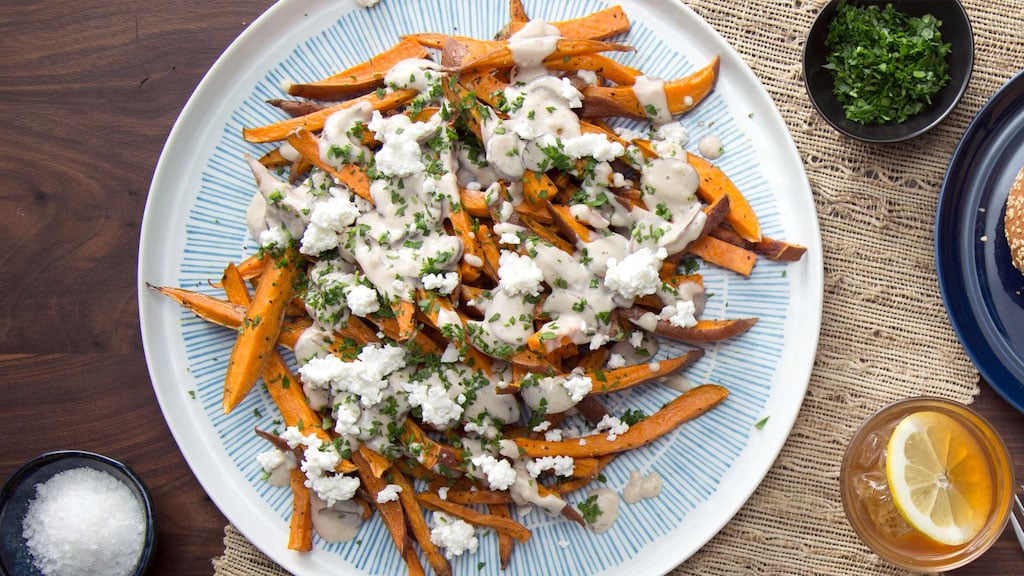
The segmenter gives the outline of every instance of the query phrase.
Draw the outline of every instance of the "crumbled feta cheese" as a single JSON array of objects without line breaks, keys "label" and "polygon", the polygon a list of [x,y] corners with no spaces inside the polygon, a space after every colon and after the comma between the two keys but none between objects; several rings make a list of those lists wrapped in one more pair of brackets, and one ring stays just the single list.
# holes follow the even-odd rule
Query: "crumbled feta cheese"
[{"label": "crumbled feta cheese", "polygon": [[656,139],[669,141],[685,147],[689,140],[688,132],[679,120],[660,125],[654,135]]},{"label": "crumbled feta cheese", "polygon": [[453,517],[441,512],[435,512],[433,516],[433,525],[430,536],[431,542],[437,546],[445,549],[445,557],[450,559],[456,556],[460,556],[466,552],[475,553],[478,547],[478,540],[475,535],[475,530],[473,526],[463,520]]},{"label": "crumbled feta cheese", "polygon": [[399,499],[399,493],[403,491],[402,487],[396,484],[389,484],[382,488],[378,493],[376,498],[377,502],[382,504],[387,502],[396,501]]},{"label": "crumbled feta cheese", "polygon": [[305,485],[315,492],[324,502],[327,507],[334,505],[338,501],[350,500],[360,486],[360,481],[358,477],[347,476],[339,474],[328,476],[326,475],[308,479]]},{"label": "crumbled feta cheese", "polygon": [[271,449],[257,454],[256,459],[265,472],[271,472],[286,462],[286,457],[284,452],[276,448]]},{"label": "crumbled feta cheese", "polygon": [[531,431],[538,432],[543,432],[549,429],[552,423],[548,420],[544,420],[539,424],[533,427]]},{"label": "crumbled feta cheese", "polygon": [[353,284],[346,291],[346,303],[353,314],[357,316],[364,317],[378,311],[380,307],[376,290],[367,286],[360,284]]},{"label": "crumbled feta cheese", "polygon": [[540,293],[542,287],[543,273],[539,266],[528,256],[506,251],[502,253],[499,259],[499,287],[510,295],[525,294],[534,296]]},{"label": "crumbled feta cheese", "polygon": [[516,476],[516,472],[510,463],[504,459],[498,459],[488,454],[482,454],[471,457],[472,464],[481,470],[486,476],[490,487],[495,490],[507,490],[515,482]]},{"label": "crumbled feta cheese", "polygon": [[608,432],[607,439],[610,441],[614,441],[621,435],[628,431],[629,425],[623,422],[617,417],[606,414],[598,424],[595,429],[595,433]]},{"label": "crumbled feta cheese", "polygon": [[443,486],[438,488],[437,493],[438,497],[442,500],[447,500],[447,498],[448,492],[450,488],[446,486]]},{"label": "crumbled feta cheese", "polygon": [[365,8],[369,8],[377,4],[381,0],[357,0],[358,5]]},{"label": "crumbled feta cheese", "polygon": [[334,230],[311,223],[305,230],[301,239],[299,253],[313,256],[317,256],[324,252],[335,248],[338,246],[340,239],[338,235]]},{"label": "crumbled feta cheese", "polygon": [[296,426],[286,428],[280,437],[293,449],[299,446],[305,446],[300,468],[306,475],[305,485],[311,489],[330,506],[337,501],[350,499],[360,484],[360,479],[333,473],[342,458],[333,444],[324,444],[323,440],[315,434],[303,435]]},{"label": "crumbled feta cheese", "polygon": [[593,158],[601,162],[607,162],[624,155],[625,149],[620,143],[610,141],[605,135],[594,133],[586,133],[578,136],[563,139],[564,153],[569,156],[576,159],[587,158]]},{"label": "crumbled feta cheese", "polygon": [[629,341],[630,345],[635,349],[640,348],[643,342],[644,333],[639,330],[635,330],[630,334]]},{"label": "crumbled feta cheese", "polygon": [[663,258],[664,248],[654,252],[649,248],[645,247],[628,255],[620,261],[614,258],[608,258],[608,266],[604,280],[606,287],[616,292],[624,298],[631,299],[641,296],[655,293],[661,285],[659,273]]},{"label": "crumbled feta cheese", "polygon": [[388,386],[387,375],[405,366],[405,351],[402,347],[369,345],[363,348],[355,361],[346,362],[333,355],[320,358],[312,358],[298,369],[304,383],[317,387],[329,387],[334,392],[350,392],[361,397],[362,406],[373,406],[383,399],[383,390]]},{"label": "crumbled feta cheese", "polygon": [[288,230],[283,226],[272,227],[260,233],[259,243],[261,248],[272,251],[285,248],[290,244],[292,237]]},{"label": "crumbled feta cheese", "polygon": [[421,279],[424,288],[428,290],[435,290],[440,293],[446,295],[451,294],[458,285],[459,278],[457,272],[449,272],[444,274],[436,273],[431,273],[423,275]]},{"label": "crumbled feta cheese", "polygon": [[493,225],[493,231],[500,236],[499,241],[502,244],[512,244],[516,245],[520,244],[521,240],[518,234],[525,229],[521,226],[506,222],[499,222]]},{"label": "crumbled feta cheese", "polygon": [[314,203],[310,217],[310,221],[302,237],[300,249],[301,253],[315,256],[338,246],[340,239],[339,233],[347,227],[352,225],[360,214],[358,206],[351,201],[346,193],[338,188],[331,188],[332,194],[328,200]]},{"label": "crumbled feta cheese", "polygon": [[433,385],[418,382],[406,384],[405,388],[408,392],[408,401],[410,406],[421,408],[423,421],[441,429],[446,429],[459,420],[463,412],[463,407],[450,397],[449,392],[441,385]]},{"label": "crumbled feta cheese", "polygon": [[561,86],[560,95],[566,102],[570,108],[578,108],[582,106],[582,94],[572,83],[569,78],[563,77],[561,80]]},{"label": "crumbled feta cheese", "polygon": [[563,430],[557,428],[555,429],[547,430],[544,436],[546,441],[555,442],[563,440]]},{"label": "crumbled feta cheese", "polygon": [[691,327],[697,324],[695,304],[691,301],[678,301],[673,305],[667,306],[662,310],[661,317],[666,318],[671,325],[683,328]]},{"label": "crumbled feta cheese", "polygon": [[338,434],[354,436],[358,435],[360,430],[358,424],[362,411],[356,395],[348,395],[346,399],[352,399],[353,401],[338,402],[337,398],[334,402],[334,409],[333,416],[335,420],[335,424],[334,429]]},{"label": "crumbled feta cheese", "polygon": [[609,357],[606,363],[606,367],[609,369],[615,369],[620,368],[626,365],[626,361],[624,356],[620,354],[612,353]]},{"label": "crumbled feta cheese", "polygon": [[569,546],[569,542],[565,540],[558,540],[557,543],[558,546],[563,549],[567,549]]},{"label": "crumbled feta cheese", "polygon": [[288,446],[293,449],[299,446],[305,445],[306,437],[301,433],[297,427],[292,426],[286,428],[284,432],[280,436],[281,439],[287,442]]},{"label": "crumbled feta cheese", "polygon": [[593,381],[587,376],[580,373],[572,373],[561,383],[574,403],[580,402],[586,395],[590,393],[593,388]]},{"label": "crumbled feta cheese", "polygon": [[537,459],[528,461],[526,465],[528,473],[534,478],[538,478],[545,470],[552,470],[556,475],[567,477],[572,475],[574,471],[574,458],[566,456],[547,456]]},{"label": "crumbled feta cheese", "polygon": [[323,475],[327,472],[333,472],[341,460],[339,453],[329,444],[323,449],[319,446],[314,446],[312,442],[307,439],[307,446],[300,466],[302,471],[306,473],[307,477],[312,478],[318,477]]}]

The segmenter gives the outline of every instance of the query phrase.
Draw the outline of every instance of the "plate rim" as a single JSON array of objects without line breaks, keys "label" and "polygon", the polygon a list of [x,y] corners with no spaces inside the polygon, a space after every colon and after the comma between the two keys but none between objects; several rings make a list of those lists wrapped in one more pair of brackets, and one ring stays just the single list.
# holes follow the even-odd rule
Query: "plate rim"
[{"label": "plate rim", "polygon": [[[975,260],[962,248],[971,240],[969,233],[973,228],[965,225],[969,214],[978,210],[981,191],[972,190],[962,199],[952,187],[964,179],[963,172],[969,169],[973,159],[967,157],[973,146],[985,147],[984,142],[991,138],[991,132],[983,124],[991,113],[1008,101],[1016,105],[1016,116],[1024,115],[1024,69],[1008,79],[983,105],[968,125],[955,148],[941,184],[936,215],[934,250],[939,289],[951,324],[966,353],[983,378],[1001,396],[1020,412],[1024,413],[1024,389],[1013,375],[1007,361],[984,335],[977,335],[981,330],[993,328],[992,319],[986,307],[980,306],[986,313],[982,315],[970,301],[980,296],[981,286],[977,281],[976,266],[969,265]],[[947,226],[946,213],[965,206],[964,216],[955,222],[960,227],[943,234]],[[954,260],[942,256],[954,243],[961,257]],[[972,290],[960,302],[955,298],[956,289]],[[1024,371],[1024,363],[1017,363],[1017,368]],[[994,357],[992,361],[986,361],[986,356]],[[992,241],[1003,241],[1001,237]]]},{"label": "plate rim", "polygon": [[[652,13],[684,14],[718,40],[724,68],[727,59],[731,64],[732,73],[740,75],[757,88],[757,99],[773,113],[768,115],[774,129],[765,128],[765,133],[776,131],[785,135],[785,144],[778,153],[790,160],[799,171],[797,199],[802,199],[812,218],[801,224],[806,237],[799,239],[807,245],[808,252],[800,263],[805,295],[811,297],[799,307],[791,306],[803,322],[812,322],[816,329],[808,336],[809,348],[798,371],[800,378],[794,387],[799,400],[783,406],[774,406],[768,429],[775,431],[760,447],[764,452],[754,461],[761,465],[750,481],[740,484],[742,497],[732,499],[733,504],[714,531],[690,546],[693,550],[680,557],[660,557],[644,563],[645,569],[665,573],[687,559],[721,531],[762,483],[789,436],[806,396],[819,340],[823,308],[824,286],[821,239],[813,197],[801,157],[780,112],[765,87],[732,46],[705,20],[682,2],[667,3],[656,0],[625,0],[622,5],[632,17],[636,8]],[[273,27],[292,6],[301,4],[302,0],[281,0],[269,8],[240,33],[217,59],[194,90],[173,125],[157,164],[147,199],[141,232],[138,268],[139,310],[143,336],[143,345],[154,389],[168,425],[183,456],[204,489],[223,512],[225,507],[210,486],[209,478],[238,472],[229,462],[184,450],[186,445],[201,438],[197,430],[210,424],[199,418],[191,418],[192,427],[173,426],[167,414],[174,406],[187,413],[183,400],[156,382],[177,377],[174,373],[166,373],[167,361],[155,359],[159,355],[146,336],[157,329],[154,322],[156,304],[146,285],[146,280],[154,280],[152,263],[142,255],[153,250],[156,204],[150,201],[167,179],[174,153],[185,144],[181,142],[183,127],[208,96],[215,78],[230,71],[237,54],[249,48],[256,38]],[[256,544],[268,539],[252,533],[252,523],[261,517],[233,508],[230,520],[246,537],[275,561],[288,569],[311,570],[316,567],[311,555],[299,556],[284,553],[279,535],[286,533],[282,526],[270,527],[275,545],[269,547]],[[337,14],[345,13],[355,5],[354,0],[347,0],[337,5]],[[779,401],[779,395],[773,389],[766,399],[766,410]],[[327,0],[319,0],[311,4],[324,4]],[[681,30],[681,22],[672,26]],[[699,505],[691,514],[701,511]]]}]

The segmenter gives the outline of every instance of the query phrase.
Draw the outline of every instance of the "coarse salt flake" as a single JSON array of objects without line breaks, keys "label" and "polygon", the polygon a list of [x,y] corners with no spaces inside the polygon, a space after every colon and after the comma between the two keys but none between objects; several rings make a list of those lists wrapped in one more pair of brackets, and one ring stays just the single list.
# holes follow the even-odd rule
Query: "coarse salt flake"
[{"label": "coarse salt flake", "polygon": [[145,518],[142,506],[129,487],[108,473],[87,467],[81,467],[62,471],[36,487],[36,495],[29,505],[22,526],[22,532],[36,566],[47,576],[113,576],[129,574],[135,566],[143,546]]}]

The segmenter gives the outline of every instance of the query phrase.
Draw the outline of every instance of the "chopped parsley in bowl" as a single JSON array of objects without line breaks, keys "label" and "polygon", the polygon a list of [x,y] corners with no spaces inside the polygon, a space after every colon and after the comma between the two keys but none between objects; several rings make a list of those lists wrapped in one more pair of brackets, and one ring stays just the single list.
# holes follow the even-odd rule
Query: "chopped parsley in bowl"
[{"label": "chopped parsley in bowl", "polygon": [[812,103],[828,123],[843,134],[867,142],[898,142],[922,134],[941,122],[956,105],[966,89],[973,65],[973,35],[967,14],[958,0],[937,0],[933,2],[860,0],[834,0],[823,8],[809,32],[804,53],[804,80]]}]

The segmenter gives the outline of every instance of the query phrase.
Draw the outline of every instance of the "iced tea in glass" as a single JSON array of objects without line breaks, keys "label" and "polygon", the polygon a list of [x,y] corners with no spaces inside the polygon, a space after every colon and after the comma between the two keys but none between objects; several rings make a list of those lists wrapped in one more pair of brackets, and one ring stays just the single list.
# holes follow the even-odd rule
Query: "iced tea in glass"
[{"label": "iced tea in glass", "polygon": [[[881,557],[900,567],[918,571],[943,571],[962,566],[979,556],[997,540],[1007,522],[1014,488],[1012,468],[1005,445],[997,433],[986,420],[965,406],[945,399],[922,397],[898,401],[883,408],[868,419],[852,438],[842,463],[840,489],[844,509],[851,524],[865,544]],[[917,413],[937,413],[948,417],[960,425],[972,437],[971,446],[977,449],[977,457],[972,457],[970,475],[980,480],[972,483],[972,487],[983,486],[980,501],[991,503],[978,532],[966,542],[954,545],[944,544],[913,528],[895,504],[889,486],[886,468],[887,446],[899,423],[909,416]]]}]

